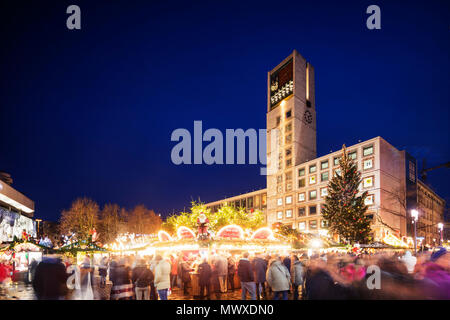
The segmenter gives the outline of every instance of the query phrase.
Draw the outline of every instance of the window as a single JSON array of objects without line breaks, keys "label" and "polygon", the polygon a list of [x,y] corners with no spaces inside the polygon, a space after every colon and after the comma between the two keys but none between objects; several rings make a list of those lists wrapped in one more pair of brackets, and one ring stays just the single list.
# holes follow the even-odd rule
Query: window
[{"label": "window", "polygon": [[341,157],[340,156],[338,157],[334,157],[334,166],[335,166],[339,165],[339,161]]},{"label": "window", "polygon": [[316,165],[313,165],[309,166],[309,173],[313,173],[316,172]]},{"label": "window", "polygon": [[260,205],[260,195],[256,195],[255,198],[255,199],[254,203],[255,207],[259,207]]},{"label": "window", "polygon": [[317,208],[314,204],[314,206],[309,206],[309,215],[313,215],[317,214]]},{"label": "window", "polygon": [[285,174],[286,181],[292,181],[292,171],[288,172]]},{"label": "window", "polygon": [[278,198],[277,201],[277,205],[279,206],[283,205],[283,201],[282,198]]},{"label": "window", "polygon": [[309,200],[313,200],[317,198],[317,192],[316,190],[312,190],[310,191],[309,192]]},{"label": "window", "polygon": [[235,201],[234,207],[235,206],[237,208],[239,208],[241,205],[239,200]]},{"label": "window", "polygon": [[341,175],[341,169],[339,168],[334,170],[334,174],[335,176],[340,175]]},{"label": "window", "polygon": [[353,160],[355,160],[357,157],[357,152],[355,151],[350,152],[348,153],[348,157]]},{"label": "window", "polygon": [[330,180],[329,179],[329,173],[327,170],[326,172],[322,172],[321,175],[321,180],[322,182]]},{"label": "window", "polygon": [[277,193],[282,193],[283,191],[283,186],[282,185],[278,185],[277,188]]},{"label": "window", "polygon": [[278,219],[282,219],[283,217],[283,212],[282,211],[278,211],[277,213],[277,217]]},{"label": "window", "polygon": [[363,156],[367,156],[373,154],[373,146],[370,146],[363,148]]},{"label": "window", "polygon": [[292,164],[292,159],[287,159],[286,162],[286,167],[290,167]]},{"label": "window", "polygon": [[304,176],[305,174],[305,170],[306,169],[303,168],[299,169],[298,174],[300,176]]},{"label": "window", "polygon": [[291,148],[287,148],[285,151],[285,152],[286,157],[289,157],[292,153],[292,149]]},{"label": "window", "polygon": [[327,196],[328,194],[327,188],[322,188],[321,190],[321,194],[320,192],[322,198]]},{"label": "window", "polygon": [[321,169],[323,170],[328,168],[329,167],[328,163],[328,159],[327,161],[322,161],[321,164]]},{"label": "window", "polygon": [[311,185],[316,183],[316,176],[314,175],[312,176],[310,176],[309,179],[309,184]]},{"label": "window", "polygon": [[292,111],[290,110],[286,112],[286,119],[289,119],[292,115]]},{"label": "window", "polygon": [[305,216],[306,215],[306,211],[305,207],[302,207],[298,208],[298,216],[301,217]]},{"label": "window", "polygon": [[317,229],[317,220],[310,220],[309,223],[309,229]]},{"label": "window", "polygon": [[281,118],[279,115],[277,118],[277,128],[280,124],[281,122]]},{"label": "window", "polygon": [[298,187],[300,188],[305,187],[305,179],[303,178],[304,179],[299,179],[298,182]]},{"label": "window", "polygon": [[246,208],[246,199],[242,199],[241,202],[241,204],[242,208]]},{"label": "window", "polygon": [[248,199],[247,197],[247,202],[248,208],[253,208],[254,206],[253,201],[253,197],[249,197]]},{"label": "window", "polygon": [[372,195],[368,195],[365,199],[364,204],[368,206],[371,205],[375,204],[374,203],[374,196]]},{"label": "window", "polygon": [[287,204],[291,204],[292,202],[292,196],[287,196],[285,199],[285,203]]},{"label": "window", "polygon": [[292,211],[293,210],[290,209],[286,210],[286,218],[292,218]]},{"label": "window", "polygon": [[322,228],[324,229],[329,227],[329,224],[327,220],[323,219],[321,221],[321,228]]},{"label": "window", "polygon": [[282,175],[278,175],[277,178],[277,183],[282,183]]},{"label": "window", "polygon": [[305,230],[306,228],[306,222],[302,221],[304,222],[299,222],[299,230]]},{"label": "window", "polygon": [[292,141],[292,134],[287,134],[289,135],[286,135],[285,139],[285,143],[291,143]]},{"label": "window", "polygon": [[285,133],[288,133],[292,131],[292,122],[291,122],[285,126]]},{"label": "window", "polygon": [[299,193],[298,196],[298,201],[301,202],[305,201],[305,193]]},{"label": "window", "polygon": [[267,203],[267,195],[265,192],[262,196],[262,206],[265,207],[266,207]]},{"label": "window", "polygon": [[363,187],[365,188],[369,188],[373,186],[374,180],[373,182],[373,177],[367,177],[363,179]]},{"label": "window", "polygon": [[364,160],[363,163],[363,169],[366,170],[371,169],[373,166],[373,160],[372,158],[370,159]]}]

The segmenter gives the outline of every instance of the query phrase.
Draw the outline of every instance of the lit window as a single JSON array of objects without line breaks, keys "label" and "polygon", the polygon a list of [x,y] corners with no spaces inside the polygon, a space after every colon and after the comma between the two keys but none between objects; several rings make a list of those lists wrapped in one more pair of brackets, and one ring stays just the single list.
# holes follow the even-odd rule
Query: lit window
[{"label": "lit window", "polygon": [[306,228],[306,222],[299,222],[299,230],[305,230]]},{"label": "lit window", "polygon": [[305,201],[305,193],[299,193],[298,196],[298,201],[301,202]]},{"label": "lit window", "polygon": [[348,157],[353,160],[355,160],[357,157],[357,152],[355,151],[348,153]]},{"label": "lit window", "polygon": [[309,192],[309,200],[313,200],[317,198],[317,192],[316,190],[312,190],[310,191]]},{"label": "lit window", "polygon": [[313,165],[309,167],[309,173],[313,173],[316,172],[316,165]]},{"label": "lit window", "polygon": [[363,179],[363,184],[364,188],[368,188],[373,186],[373,177],[368,177]]},{"label": "lit window", "polygon": [[328,162],[329,161],[324,161],[322,162],[321,163],[321,167],[322,171],[323,169],[327,169],[329,167]]},{"label": "lit window", "polygon": [[286,190],[287,192],[292,190],[292,183],[291,182],[287,182],[286,185]]},{"label": "lit window", "polygon": [[372,195],[368,195],[365,199],[364,204],[367,205],[373,205],[374,203],[374,196]]},{"label": "lit window", "polygon": [[371,169],[373,166],[373,159],[366,159],[368,160],[364,160],[363,163],[363,169],[366,170]]},{"label": "lit window", "polygon": [[292,216],[292,210],[290,209],[288,210],[286,210],[286,218],[291,218]]},{"label": "lit window", "polygon": [[335,176],[340,175],[341,175],[341,169],[339,168],[334,170],[334,174]]},{"label": "lit window", "polygon": [[288,172],[285,174],[286,181],[291,181],[292,179],[292,171]]},{"label": "lit window", "polygon": [[305,187],[305,179],[303,178],[304,179],[299,179],[298,183],[298,187],[300,188]]},{"label": "lit window", "polygon": [[334,166],[335,166],[339,165],[340,155],[339,157],[335,157],[334,160]]},{"label": "lit window", "polygon": [[330,180],[329,179],[329,173],[327,170],[326,172],[322,172],[321,175],[321,180],[322,182]]},{"label": "lit window", "polygon": [[328,194],[327,188],[322,188],[321,191],[321,197],[326,197]]},{"label": "lit window", "polygon": [[328,228],[329,226],[329,224],[327,220],[322,219],[321,222],[321,228]]},{"label": "lit window", "polygon": [[292,196],[287,196],[285,199],[285,203],[287,204],[291,204],[292,202]]},{"label": "lit window", "polygon": [[298,175],[300,176],[304,176],[305,174],[305,170],[306,169],[302,168],[298,170]]},{"label": "lit window", "polygon": [[278,211],[277,213],[277,217],[278,219],[282,219],[283,217],[283,212],[282,211]]},{"label": "lit window", "polygon": [[298,209],[298,216],[301,217],[306,215],[306,211],[305,207],[301,207],[299,208]]},{"label": "lit window", "polygon": [[282,198],[278,198],[277,201],[277,205],[279,206],[283,205],[283,203]]},{"label": "lit window", "polygon": [[309,229],[317,229],[317,220],[310,220],[309,223]]},{"label": "lit window", "polygon": [[363,148],[363,156],[367,156],[373,154],[373,146],[370,146]]},{"label": "lit window", "polygon": [[315,184],[316,182],[316,176],[314,175],[312,176],[310,176],[309,179],[309,184],[312,185],[310,184]]}]

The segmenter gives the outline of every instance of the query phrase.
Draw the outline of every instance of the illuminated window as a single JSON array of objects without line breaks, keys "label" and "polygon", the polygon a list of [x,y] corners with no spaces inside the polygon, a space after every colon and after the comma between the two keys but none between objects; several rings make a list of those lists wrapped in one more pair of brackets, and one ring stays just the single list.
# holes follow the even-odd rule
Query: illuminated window
[{"label": "illuminated window", "polygon": [[364,204],[367,205],[373,205],[374,203],[374,196],[372,195],[368,195],[365,199]]},{"label": "illuminated window", "polygon": [[321,162],[321,169],[324,170],[322,169],[327,169],[329,167],[328,160]]},{"label": "illuminated window", "polygon": [[322,188],[321,191],[321,197],[326,197],[328,194],[327,188]]},{"label": "illuminated window", "polygon": [[293,210],[289,209],[287,210],[286,211],[286,218],[291,218],[292,216],[292,211]]},{"label": "illuminated window", "polygon": [[305,187],[305,179],[303,178],[304,179],[299,179],[298,182],[298,187],[300,188]]},{"label": "illuminated window", "polygon": [[278,211],[277,213],[277,217],[278,219],[282,219],[283,217],[283,211]]},{"label": "illuminated window", "polygon": [[339,161],[341,157],[340,156],[338,157],[334,157],[334,166],[335,166],[339,165]]},{"label": "illuminated window", "polygon": [[363,169],[366,170],[373,168],[373,159],[366,159],[368,160],[364,160],[363,163]]},{"label": "illuminated window", "polygon": [[306,169],[302,168],[298,170],[298,173],[299,177],[302,176],[306,175],[305,174],[305,170]]},{"label": "illuminated window", "polygon": [[309,179],[309,184],[311,185],[316,183],[316,176],[314,175],[312,176],[310,176]]},{"label": "illuminated window", "polygon": [[282,198],[278,198],[277,201],[277,205],[279,206],[283,205],[283,201]]},{"label": "illuminated window", "polygon": [[298,216],[301,217],[305,216],[306,214],[306,209],[305,207],[302,207],[298,208]]},{"label": "illuminated window", "polygon": [[329,227],[329,224],[327,220],[322,219],[321,222],[321,228],[325,228],[324,229]]},{"label": "illuminated window", "polygon": [[285,199],[285,203],[287,204],[291,204],[292,202],[292,196],[287,196]]},{"label": "illuminated window", "polygon": [[317,229],[317,220],[310,220],[309,223],[309,229],[313,229],[311,230]]},{"label": "illuminated window", "polygon": [[316,172],[316,165],[313,165],[309,166],[309,173],[313,173]]},{"label": "illuminated window", "polygon": [[374,181],[373,177],[368,177],[363,179],[363,187],[365,188],[369,188],[373,186]]},{"label": "illuminated window", "polygon": [[306,230],[306,222],[302,221],[304,222],[299,222],[299,230]]},{"label": "illuminated window", "polygon": [[373,154],[373,146],[370,146],[363,148],[363,156],[367,156]]},{"label": "illuminated window", "polygon": [[309,192],[309,200],[313,200],[317,198],[317,192],[316,190],[312,190],[310,191]]},{"label": "illuminated window", "polygon": [[322,172],[321,175],[321,180],[322,182],[330,180],[329,179],[329,173],[327,170],[326,172]]},{"label": "illuminated window", "polygon": [[334,174],[335,176],[340,175],[341,175],[341,169],[339,168],[334,170]]},{"label": "illuminated window", "polygon": [[262,206],[265,207],[266,207],[267,203],[267,194],[264,193],[262,196]]},{"label": "illuminated window", "polygon": [[301,202],[305,201],[305,193],[299,193],[298,196],[298,201]]},{"label": "illuminated window", "polygon": [[355,151],[351,152],[350,153],[349,151],[348,156],[350,159],[355,160],[357,157],[357,152]]}]

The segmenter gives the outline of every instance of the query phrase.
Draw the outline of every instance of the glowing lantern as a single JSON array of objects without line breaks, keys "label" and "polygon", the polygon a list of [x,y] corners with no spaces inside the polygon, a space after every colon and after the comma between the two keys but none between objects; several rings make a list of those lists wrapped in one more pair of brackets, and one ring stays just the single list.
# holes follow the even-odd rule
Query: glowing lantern
[{"label": "glowing lantern", "polygon": [[166,231],[160,230],[158,233],[158,237],[159,241],[163,242],[166,241],[170,241],[174,240],[172,238]]},{"label": "glowing lantern", "polygon": [[182,226],[177,229],[177,235],[179,239],[195,239],[195,233],[190,229],[184,226]]},{"label": "glowing lantern", "polygon": [[273,233],[271,229],[267,227],[263,227],[255,231],[251,237],[251,239],[273,239]]},{"label": "glowing lantern", "polygon": [[244,231],[240,226],[236,225],[227,225],[220,229],[217,234],[217,238],[239,239],[243,239],[244,237]]}]

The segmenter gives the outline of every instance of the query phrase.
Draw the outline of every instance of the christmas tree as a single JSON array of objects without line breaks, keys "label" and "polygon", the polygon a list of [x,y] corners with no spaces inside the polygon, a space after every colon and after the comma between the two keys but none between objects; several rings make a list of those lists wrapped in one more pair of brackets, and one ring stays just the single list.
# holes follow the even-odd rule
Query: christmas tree
[{"label": "christmas tree", "polygon": [[348,155],[344,144],[342,151],[343,154],[339,162],[340,172],[336,172],[335,176],[331,179],[328,185],[328,194],[325,199],[325,203],[322,210],[323,217],[328,221],[330,232],[337,234],[351,243],[365,243],[370,242],[370,219],[365,215],[367,208],[364,202],[367,195],[367,191],[358,196],[359,189],[358,188],[362,180],[361,174],[357,169],[357,165]]}]

